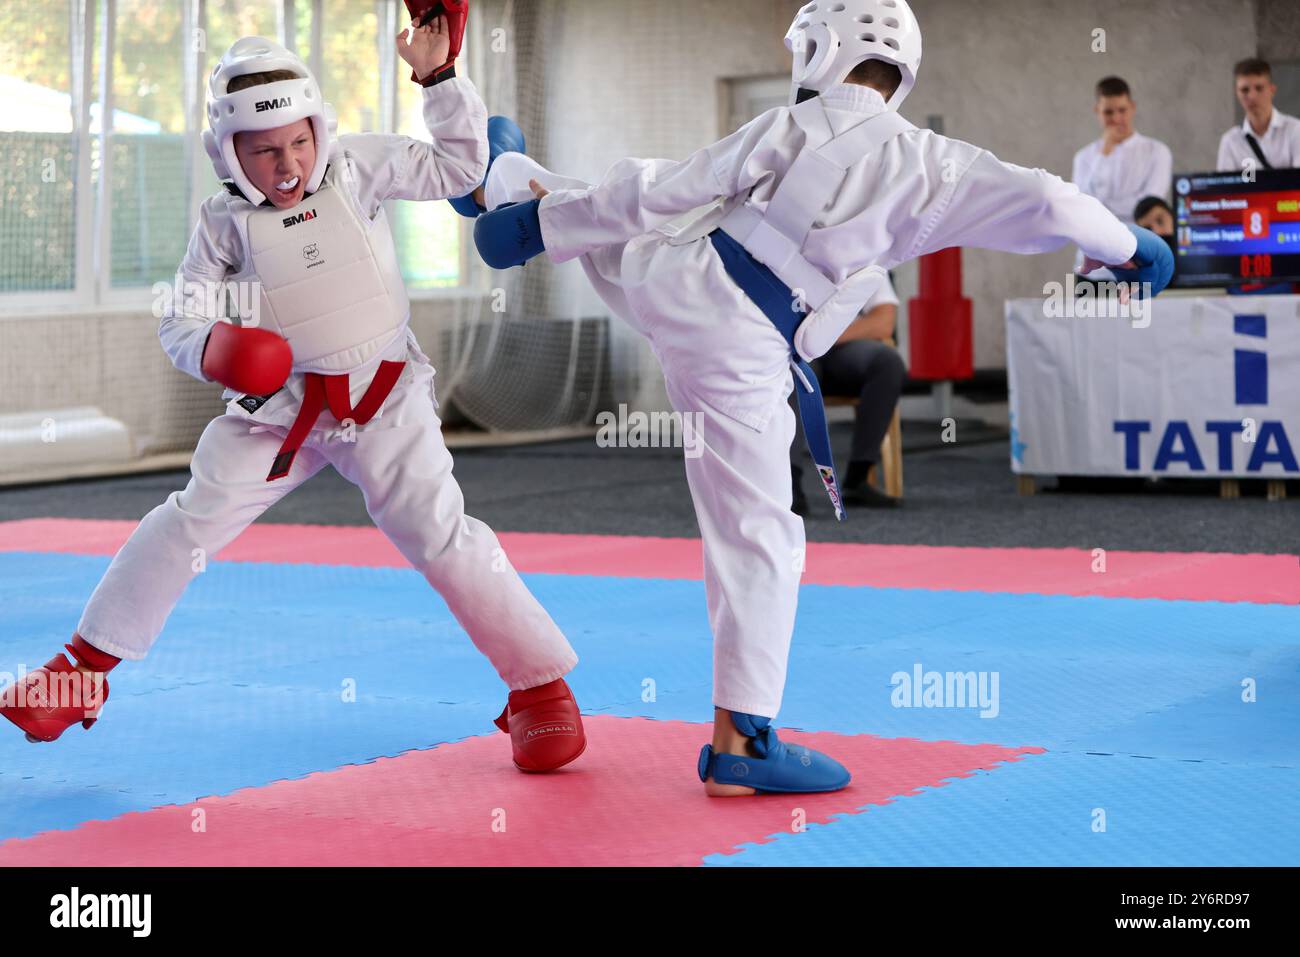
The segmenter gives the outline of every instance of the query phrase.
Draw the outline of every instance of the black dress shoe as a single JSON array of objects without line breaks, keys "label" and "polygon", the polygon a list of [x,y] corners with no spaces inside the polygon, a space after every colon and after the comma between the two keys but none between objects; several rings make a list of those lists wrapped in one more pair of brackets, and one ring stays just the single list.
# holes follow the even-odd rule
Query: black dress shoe
[{"label": "black dress shoe", "polygon": [[897,508],[902,506],[902,499],[885,494],[869,483],[863,482],[862,484],[848,488],[842,489],[842,500],[845,506],[876,508]]}]

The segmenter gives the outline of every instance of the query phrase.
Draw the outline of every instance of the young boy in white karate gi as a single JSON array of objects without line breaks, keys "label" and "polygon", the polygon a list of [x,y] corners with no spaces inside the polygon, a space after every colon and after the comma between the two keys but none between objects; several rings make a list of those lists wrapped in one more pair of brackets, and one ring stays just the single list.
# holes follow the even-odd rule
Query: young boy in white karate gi
[{"label": "young boy in white karate gi", "polygon": [[795,387],[815,462],[838,513],[840,505],[817,387],[805,362],[826,352],[883,282],[887,269],[935,250],[962,245],[1033,254],[1076,242],[1095,263],[1121,267],[1120,277],[1162,288],[1173,266],[1166,245],[1144,229],[1125,226],[1096,200],[1048,173],[1001,162],[986,150],[913,127],[895,112],[915,82],[921,55],[921,33],[905,0],[852,0],[845,4],[809,4],[797,14],[785,41],[794,54],[792,106],[770,110],[726,138],[680,162],[628,159],[613,165],[598,187],[551,174],[524,156],[494,148],[485,189],[477,194],[476,244],[494,269],[516,265],[543,251],[556,263],[576,258],[611,309],[646,336],[660,361],[673,408],[701,415],[696,457],[686,457],[687,476],[703,540],[708,611],[714,638],[714,738],[701,751],[698,772],[710,796],[834,790],[849,783],[848,770],[827,755],[781,743],[771,724],[781,705],[805,545],[802,521],[792,511],[788,451],[796,429],[786,398]]},{"label": "young boy in white karate gi", "polygon": [[577,664],[573,648],[509,565],[491,528],[467,515],[435,409],[432,368],[409,328],[409,306],[382,203],[390,199],[429,200],[456,196],[482,180],[486,163],[486,110],[471,82],[454,74],[467,12],[467,0],[408,0],[408,9],[423,22],[398,38],[397,48],[424,89],[424,117],[433,142],[392,135],[332,135],[332,114],[307,66],[294,54],[265,38],[245,37],[232,46],[211,74],[206,147],[226,188],[206,201],[179,272],[186,284],[245,282],[256,287],[260,312],[256,325],[191,314],[174,302],[159,325],[162,344],[176,366],[199,379],[227,384],[228,409],[209,424],[194,451],[189,484],[145,516],[113,561],[88,603],[70,645],[75,666],[61,653],[3,693],[0,711],[35,741],[52,741],[74,722],[92,726],[109,691],[105,675],[122,659],[143,659],[199,567],[196,556],[214,557],[268,507],[329,464],[363,490],[367,510],[381,530],[429,581],[510,689],[508,704],[496,724],[512,736],[514,762],[522,771],[550,770],[574,760],[586,746],[581,719],[563,676]]}]

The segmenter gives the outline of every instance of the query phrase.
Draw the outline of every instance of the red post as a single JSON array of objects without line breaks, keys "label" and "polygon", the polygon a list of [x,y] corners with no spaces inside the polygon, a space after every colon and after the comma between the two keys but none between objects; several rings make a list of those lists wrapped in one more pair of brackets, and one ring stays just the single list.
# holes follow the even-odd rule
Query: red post
[{"label": "red post", "polygon": [[961,248],[953,247],[920,258],[918,295],[908,302],[909,376],[914,379],[941,380],[969,379],[973,376],[972,301],[962,295]]}]

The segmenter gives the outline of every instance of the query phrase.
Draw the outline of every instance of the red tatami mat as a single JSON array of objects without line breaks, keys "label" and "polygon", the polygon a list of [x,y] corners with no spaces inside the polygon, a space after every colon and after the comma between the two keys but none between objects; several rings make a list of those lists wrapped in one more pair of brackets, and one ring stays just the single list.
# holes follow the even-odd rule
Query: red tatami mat
[{"label": "red tatami mat", "polygon": [[826,794],[710,800],[694,772],[698,751],[711,734],[711,725],[606,716],[585,716],[589,748],[574,764],[554,774],[525,775],[510,764],[508,738],[495,734],[245,790],[180,806],[169,806],[0,843],[0,866],[216,865],[267,866],[504,865],[697,865],[708,854],[733,852],[741,843],[762,843],[803,823],[814,825],[935,786],[1044,751],[1040,749],[782,731],[782,738],[826,751],[847,765],[855,778],[846,790]]},{"label": "red tatami mat", "polygon": [[[803,583],[871,587],[1294,604],[1300,602],[1300,569],[1295,555],[1107,551],[1104,572],[1090,549],[936,547],[930,546],[810,543]],[[501,532],[501,543],[519,572],[645,578],[702,579],[701,543],[694,539]],[[396,567],[407,564],[394,547],[374,527],[254,524],[218,556],[219,560]],[[137,524],[129,521],[31,519],[0,523],[0,551],[39,551],[112,556]]]}]

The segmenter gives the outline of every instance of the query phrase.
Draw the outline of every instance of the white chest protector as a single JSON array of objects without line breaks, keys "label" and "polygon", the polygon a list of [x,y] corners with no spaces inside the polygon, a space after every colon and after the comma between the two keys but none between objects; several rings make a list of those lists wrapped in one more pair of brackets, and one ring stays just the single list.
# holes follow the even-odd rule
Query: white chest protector
[{"label": "white chest protector", "polygon": [[285,338],[292,348],[294,372],[349,373],[363,366],[405,331],[409,318],[409,303],[383,207],[372,221],[366,219],[341,173],[345,160],[342,156],[328,171],[320,189],[289,210],[260,207],[236,212],[235,220],[246,254],[245,267],[234,279],[260,282],[260,326]]},{"label": "white chest protector", "polygon": [[732,206],[716,224],[775,274],[807,304],[811,312],[796,331],[795,346],[805,359],[814,359],[830,349],[887,277],[887,271],[872,264],[848,276],[838,287],[822,270],[805,258],[802,250],[816,220],[823,214],[842,187],[850,167],[875,152],[894,137],[916,128],[893,110],[874,114],[836,135],[820,98],[811,98],[791,109],[791,116],[805,133],[805,142],[763,212],[747,201]]}]

